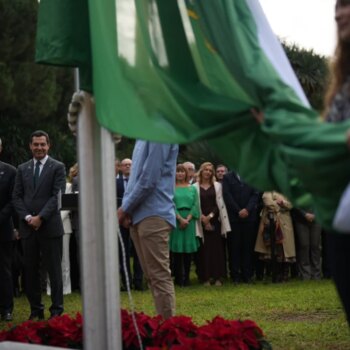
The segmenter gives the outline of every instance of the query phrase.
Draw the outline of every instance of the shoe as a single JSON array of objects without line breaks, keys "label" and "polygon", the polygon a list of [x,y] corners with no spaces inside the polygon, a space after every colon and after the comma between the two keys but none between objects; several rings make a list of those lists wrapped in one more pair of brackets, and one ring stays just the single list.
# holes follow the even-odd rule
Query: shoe
[{"label": "shoe", "polygon": [[250,278],[246,278],[248,279],[244,279],[243,282],[246,284],[255,284],[254,280]]},{"label": "shoe", "polygon": [[38,311],[32,311],[28,319],[29,320],[44,320],[44,311],[42,310]]},{"label": "shoe", "polygon": [[144,291],[143,285],[141,284],[134,284],[134,290],[139,291]]},{"label": "shoe", "polygon": [[220,280],[216,280],[215,282],[215,286],[222,286],[223,284]]},{"label": "shoe", "polygon": [[1,320],[7,322],[9,322],[13,320],[13,318],[12,313],[8,312],[9,313],[5,313],[1,315]]},{"label": "shoe", "polygon": [[63,315],[62,314],[62,312],[55,312],[51,313],[51,314],[49,318],[49,320],[54,318],[55,317]]},{"label": "shoe", "polygon": [[205,282],[202,284],[205,286],[210,286],[211,284],[209,280]]},{"label": "shoe", "polygon": [[183,284],[185,287],[190,286],[190,280],[189,279],[185,279]]}]

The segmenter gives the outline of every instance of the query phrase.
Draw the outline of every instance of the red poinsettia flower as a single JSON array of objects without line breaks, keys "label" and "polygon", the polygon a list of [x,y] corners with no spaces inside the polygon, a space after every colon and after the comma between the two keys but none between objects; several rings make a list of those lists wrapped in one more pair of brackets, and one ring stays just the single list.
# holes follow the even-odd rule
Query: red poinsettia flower
[{"label": "red poinsettia flower", "polygon": [[[190,317],[182,316],[176,316],[164,321],[160,316],[152,317],[148,316],[143,313],[135,313],[134,317],[125,310],[121,310],[123,346],[125,350],[138,349],[140,345],[135,326],[135,321],[137,326],[143,347],[148,350],[236,350],[271,349],[265,339],[262,330],[252,321],[226,320],[219,316],[201,327],[194,325]],[[82,348],[82,330],[83,320],[81,314],[77,313],[75,318],[67,315],[59,316],[47,321],[36,322],[28,321],[7,330],[0,332],[0,341],[6,340],[27,343],[50,345],[61,347]]]},{"label": "red poinsettia flower", "polygon": [[179,350],[223,350],[224,348],[220,343],[220,342],[214,339],[203,339],[200,337],[196,337],[194,338],[182,338],[181,340],[181,344],[177,345],[175,345],[170,349]]},{"label": "red poinsettia flower", "polygon": [[5,331],[0,331],[0,342],[6,341],[7,340],[8,332],[9,331],[3,330]]},{"label": "red poinsettia flower", "polygon": [[43,321],[39,322],[28,321],[24,322],[20,325],[13,328],[9,331],[7,339],[9,341],[13,341],[27,343],[38,344],[42,344],[42,340],[38,333],[39,331],[45,327],[45,322]]},{"label": "red poinsettia flower", "polygon": [[260,345],[256,335],[258,335],[260,340],[261,337],[259,332],[261,331],[254,322],[250,321],[246,323],[240,321],[234,320],[232,321],[226,320],[219,316],[216,316],[212,321],[205,325],[201,327],[199,327],[198,334],[201,338],[206,339],[215,339],[219,340],[221,345],[226,349],[239,350],[259,349]]},{"label": "red poinsettia flower", "polygon": [[197,330],[197,326],[193,324],[191,317],[181,316],[174,316],[164,321],[153,333],[154,344],[161,346],[167,346],[169,347],[175,344],[179,344],[179,339],[182,337],[195,337]]},{"label": "red poinsettia flower", "polygon": [[139,346],[139,341],[134,323],[135,321],[141,338],[143,343],[147,343],[151,341],[151,337],[153,332],[158,326],[162,319],[160,316],[152,318],[144,313],[135,313],[135,320],[133,320],[132,316],[124,310],[122,312],[122,332],[123,342],[127,348],[132,345],[138,348]]},{"label": "red poinsettia flower", "polygon": [[48,344],[54,346],[68,347],[71,344],[77,344],[82,343],[82,327],[80,323],[75,319],[71,318],[69,315],[65,314],[66,315],[58,316],[53,318],[47,322],[47,328],[46,332],[48,339]]}]

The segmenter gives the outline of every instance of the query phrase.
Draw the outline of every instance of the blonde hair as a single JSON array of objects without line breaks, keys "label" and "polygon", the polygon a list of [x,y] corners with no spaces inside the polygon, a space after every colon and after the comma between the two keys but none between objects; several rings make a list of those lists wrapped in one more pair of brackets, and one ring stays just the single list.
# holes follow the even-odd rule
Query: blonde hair
[{"label": "blonde hair", "polygon": [[197,178],[200,185],[202,182],[202,173],[205,168],[209,166],[210,168],[211,166],[212,173],[211,180],[210,178],[210,183],[212,184],[216,181],[215,174],[215,170],[214,165],[210,162],[206,162],[202,163],[197,174]]},{"label": "blonde hair", "polygon": [[75,163],[69,170],[68,177],[68,181],[71,182],[72,182],[73,178],[77,176],[78,174],[78,163]]}]

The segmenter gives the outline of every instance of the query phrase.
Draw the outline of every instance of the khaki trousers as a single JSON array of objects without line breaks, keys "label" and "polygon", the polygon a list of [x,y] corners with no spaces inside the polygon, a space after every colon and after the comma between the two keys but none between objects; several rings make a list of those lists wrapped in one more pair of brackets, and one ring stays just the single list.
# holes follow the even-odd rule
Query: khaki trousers
[{"label": "khaki trousers", "polygon": [[170,234],[172,227],[164,219],[154,216],[145,219],[130,228],[130,233],[147,282],[152,293],[157,313],[165,319],[175,315],[175,296],[174,285],[172,280],[170,268],[169,247],[168,243]]}]

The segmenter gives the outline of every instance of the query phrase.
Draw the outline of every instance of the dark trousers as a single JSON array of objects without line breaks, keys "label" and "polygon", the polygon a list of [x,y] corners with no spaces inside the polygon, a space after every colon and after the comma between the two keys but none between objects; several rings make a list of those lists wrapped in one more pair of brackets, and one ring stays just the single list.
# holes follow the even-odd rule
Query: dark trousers
[{"label": "dark trousers", "polygon": [[350,326],[350,252],[350,234],[327,233],[327,242],[329,254],[329,262],[331,271],[331,275],[336,285],[339,296],[341,300],[347,317],[348,323]]},{"label": "dark trousers", "polygon": [[80,290],[80,272],[79,265],[80,267],[79,260],[79,249],[76,237],[77,233],[77,231],[73,231],[72,235],[74,236],[74,239],[70,239],[70,266],[71,286],[73,291],[76,290]]},{"label": "dark trousers", "polygon": [[[120,227],[121,235],[124,247],[125,257],[125,263],[123,260],[123,256],[120,241],[119,244],[119,258],[120,270],[122,282],[122,286],[126,289],[126,273],[130,284],[133,284],[135,288],[142,288],[143,280],[143,273],[140,262],[138,258],[137,254],[130,236],[129,230],[124,228],[125,227]],[[133,256],[133,275],[131,272],[131,263],[130,265],[131,256]]]},{"label": "dark trousers", "polygon": [[23,240],[20,239],[13,241],[14,245],[14,251],[12,265],[12,276],[14,295],[18,297],[20,294],[20,292],[25,290],[24,273],[23,252],[22,241]]},{"label": "dark trousers", "polygon": [[322,228],[321,237],[321,247],[322,245],[321,252],[321,266],[323,278],[331,278],[330,259],[330,254],[329,249],[328,238],[329,234],[324,230]]},{"label": "dark trousers", "polygon": [[40,263],[41,259],[43,264],[47,270],[49,276],[51,288],[51,298],[52,304],[50,308],[50,313],[59,314],[63,312],[63,289],[61,264],[62,260],[62,237],[44,238],[34,233],[27,238],[22,240],[23,244],[25,276],[26,280],[26,294],[31,308],[31,312],[35,313],[44,309],[44,306],[41,301]]},{"label": "dark trousers", "polygon": [[321,279],[321,226],[315,222],[310,223],[306,222],[295,222],[295,231],[297,238],[297,243],[296,245],[298,266],[301,277],[306,280],[311,279]]},{"label": "dark trousers", "polygon": [[135,288],[142,288],[143,282],[143,271],[141,265],[141,264],[137,255],[137,253],[132,240],[130,240],[130,244],[131,252],[130,254],[133,258],[133,283]]},{"label": "dark trousers", "polygon": [[130,237],[129,230],[124,228],[125,227],[120,227],[120,231],[124,248],[122,251],[122,247],[120,241],[119,244],[119,263],[121,276],[122,284],[122,285],[125,289],[127,285],[126,279],[127,274],[130,285],[132,283],[131,278],[130,257]]},{"label": "dark trousers", "polygon": [[14,241],[9,241],[5,242],[0,242],[0,314],[12,313],[13,309],[13,288],[12,267],[12,263],[14,251]]},{"label": "dark trousers", "polygon": [[256,226],[254,222],[231,222],[231,232],[227,234],[227,245],[228,255],[229,273],[232,280],[237,282],[241,280],[248,283],[252,278],[253,274],[254,256],[254,248],[256,236]]},{"label": "dark trousers", "polygon": [[173,257],[173,269],[174,269],[173,273],[175,277],[175,284],[182,286],[188,285],[189,283],[190,268],[192,259],[192,254],[190,253],[172,253]]}]

